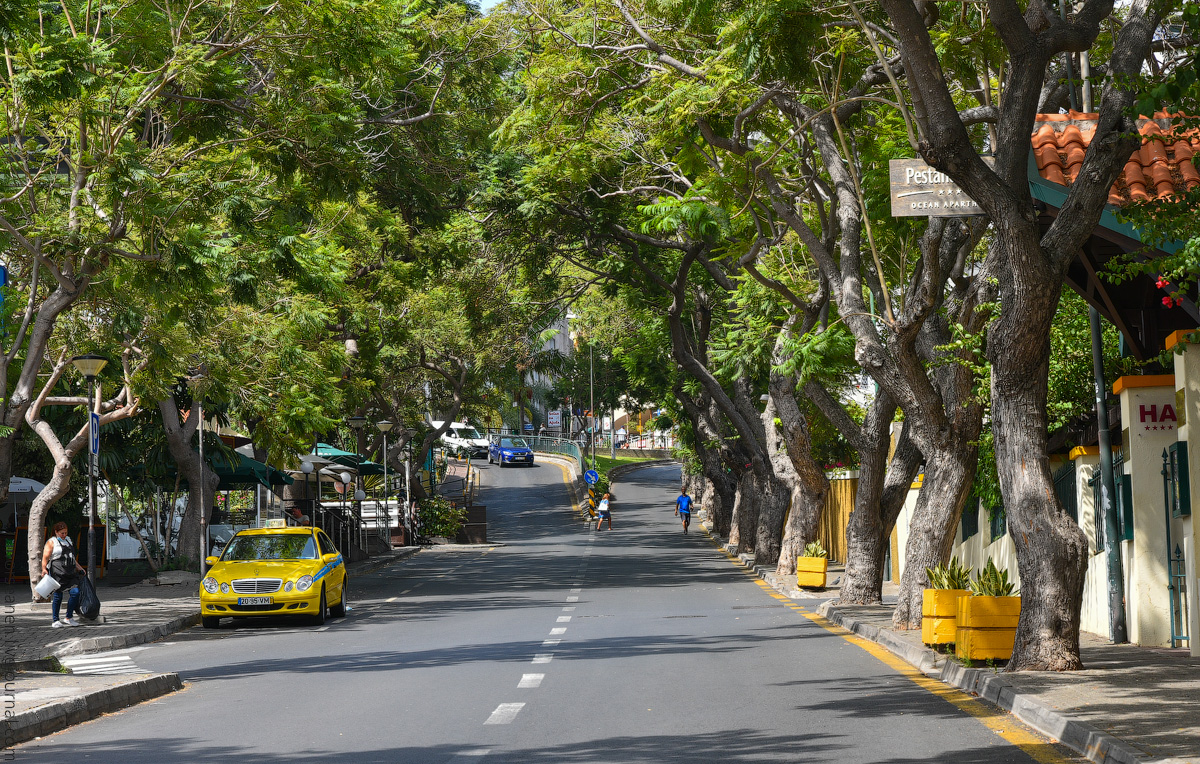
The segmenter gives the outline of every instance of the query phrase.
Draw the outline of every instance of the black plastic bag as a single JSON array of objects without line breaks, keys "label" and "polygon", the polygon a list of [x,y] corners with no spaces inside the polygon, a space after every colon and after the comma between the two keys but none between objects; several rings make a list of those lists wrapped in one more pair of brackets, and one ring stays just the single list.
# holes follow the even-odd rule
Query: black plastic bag
[{"label": "black plastic bag", "polygon": [[100,600],[92,584],[86,575],[79,575],[77,583],[79,591],[79,613],[84,617],[90,620],[95,620],[98,616],[100,612],[101,604]]}]

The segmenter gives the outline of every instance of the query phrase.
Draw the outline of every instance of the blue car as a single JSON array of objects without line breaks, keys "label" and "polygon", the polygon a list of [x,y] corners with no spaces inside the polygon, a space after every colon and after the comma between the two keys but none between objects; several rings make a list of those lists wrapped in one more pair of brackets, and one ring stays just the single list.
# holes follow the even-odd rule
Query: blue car
[{"label": "blue car", "polygon": [[533,465],[534,461],[533,452],[522,438],[514,437],[501,437],[490,444],[488,455],[489,464],[496,463],[502,467],[506,465],[517,464]]}]

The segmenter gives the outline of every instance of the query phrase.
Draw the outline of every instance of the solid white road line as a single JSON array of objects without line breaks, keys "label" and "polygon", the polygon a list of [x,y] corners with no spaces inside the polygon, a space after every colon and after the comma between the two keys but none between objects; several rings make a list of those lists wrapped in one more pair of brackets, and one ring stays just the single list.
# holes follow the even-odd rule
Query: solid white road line
[{"label": "solid white road line", "polygon": [[553,657],[553,655],[549,653],[543,653],[539,654],[535,654],[535,655],[530,663],[537,664],[543,664],[550,663]]},{"label": "solid white road line", "polygon": [[535,688],[539,687],[546,674],[536,673],[532,673],[530,674],[523,674],[517,688]]},{"label": "solid white road line", "polygon": [[516,717],[520,710],[524,707],[525,703],[522,702],[518,703],[501,703],[483,724],[488,725],[501,725],[511,723]]},{"label": "solid white road line", "polygon": [[560,623],[564,623],[572,621],[572,616],[560,616],[556,618],[556,622]]},{"label": "solid white road line", "polygon": [[553,637],[553,635],[560,635],[565,634],[567,629],[564,627],[557,627],[551,629],[550,633]]}]

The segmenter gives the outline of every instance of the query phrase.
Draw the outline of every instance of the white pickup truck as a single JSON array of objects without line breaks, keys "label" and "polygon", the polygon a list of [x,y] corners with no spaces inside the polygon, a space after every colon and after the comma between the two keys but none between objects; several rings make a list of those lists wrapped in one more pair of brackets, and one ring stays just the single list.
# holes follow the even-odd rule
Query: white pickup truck
[{"label": "white pickup truck", "polygon": [[[441,441],[448,452],[458,455],[469,455],[473,457],[487,457],[489,442],[482,436],[469,424],[457,422],[452,422],[447,430],[441,437]],[[435,429],[442,427],[443,421],[431,421],[429,425]]]}]

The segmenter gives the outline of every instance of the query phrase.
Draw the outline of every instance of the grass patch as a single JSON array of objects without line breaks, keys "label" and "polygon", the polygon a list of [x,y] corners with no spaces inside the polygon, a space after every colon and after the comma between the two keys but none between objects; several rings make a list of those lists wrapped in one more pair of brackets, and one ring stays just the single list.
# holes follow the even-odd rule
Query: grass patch
[{"label": "grass patch", "polygon": [[[652,457],[627,456],[619,455],[615,460],[609,456],[597,454],[596,463],[598,470],[603,473],[607,473],[614,467],[619,465],[653,461]],[[586,457],[586,468],[591,469],[591,459]]]}]

